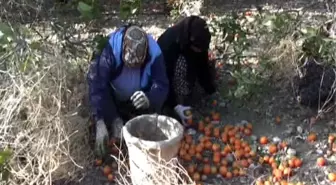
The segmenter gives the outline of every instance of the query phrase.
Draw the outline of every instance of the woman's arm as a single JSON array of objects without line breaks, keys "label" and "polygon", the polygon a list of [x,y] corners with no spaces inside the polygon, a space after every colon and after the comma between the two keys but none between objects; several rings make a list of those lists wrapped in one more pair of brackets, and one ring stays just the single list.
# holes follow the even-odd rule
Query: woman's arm
[{"label": "woman's arm", "polygon": [[111,46],[108,44],[103,50],[100,56],[98,57],[91,63],[87,77],[88,82],[89,86],[89,99],[92,113],[94,117],[95,121],[102,120],[106,121],[107,117],[112,120],[107,121],[112,121],[116,118],[117,114],[116,108],[114,102],[111,92],[110,87],[110,81],[112,76],[114,59],[113,57],[112,50]]}]

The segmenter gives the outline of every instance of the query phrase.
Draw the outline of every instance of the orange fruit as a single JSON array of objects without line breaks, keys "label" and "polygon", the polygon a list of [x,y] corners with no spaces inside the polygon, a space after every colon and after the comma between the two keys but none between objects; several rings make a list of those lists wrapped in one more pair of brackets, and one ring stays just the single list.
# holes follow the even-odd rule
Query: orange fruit
[{"label": "orange fruit", "polygon": [[281,122],[281,118],[278,116],[275,117],[275,122],[276,124],[280,124]]},{"label": "orange fruit", "polygon": [[207,127],[205,127],[204,132],[205,136],[211,136],[212,135],[212,131],[211,128]]},{"label": "orange fruit", "polygon": [[192,144],[193,140],[192,136],[190,135],[186,135],[185,138],[186,143],[188,144]]},{"label": "orange fruit", "polygon": [[212,150],[215,152],[221,151],[220,150],[220,145],[216,143],[215,142],[212,146]]},{"label": "orange fruit", "polygon": [[196,167],[193,165],[189,165],[187,168],[187,173],[188,171],[189,175],[194,174],[195,170],[196,172]]},{"label": "orange fruit", "polygon": [[264,182],[261,180],[257,180],[255,184],[256,185],[264,185]]},{"label": "orange fruit", "polygon": [[266,156],[263,157],[263,161],[267,163],[269,163],[270,157],[266,155]]},{"label": "orange fruit", "polygon": [[96,159],[95,164],[97,166],[101,166],[103,162],[101,159]]},{"label": "orange fruit", "polygon": [[239,169],[239,176],[245,176],[246,175],[246,171],[243,169]]},{"label": "orange fruit", "polygon": [[222,159],[221,161],[221,165],[226,167],[228,165],[228,161],[226,159]]},{"label": "orange fruit", "polygon": [[211,166],[208,164],[204,164],[203,169],[203,174],[207,175],[211,174]]},{"label": "orange fruit", "polygon": [[283,172],[282,171],[278,169],[274,169],[273,172],[274,177],[279,180],[282,179],[283,175]]},{"label": "orange fruit", "polygon": [[201,180],[201,175],[197,172],[195,172],[192,177],[193,180],[197,182]]},{"label": "orange fruit", "polygon": [[211,141],[206,141],[205,144],[205,148],[209,150],[213,149],[212,148],[212,144]]},{"label": "orange fruit", "polygon": [[198,127],[198,131],[203,132],[205,128],[205,123],[201,120],[200,122],[199,120]]},{"label": "orange fruit", "polygon": [[233,176],[236,177],[239,175],[239,170],[238,169],[234,169],[233,172]]},{"label": "orange fruit", "polygon": [[193,119],[191,118],[187,120],[187,124],[189,125],[193,125]]},{"label": "orange fruit", "polygon": [[179,154],[180,157],[184,157],[186,154],[187,153],[185,149],[180,149]]},{"label": "orange fruit", "polygon": [[283,174],[286,176],[291,176],[292,174],[292,169],[288,167],[286,167],[285,169],[284,167]]},{"label": "orange fruit", "polygon": [[250,123],[248,123],[246,126],[246,128],[250,129],[251,131],[253,127],[254,126]]},{"label": "orange fruit", "polygon": [[283,149],[287,147],[288,145],[288,143],[284,141],[280,143],[280,148]]},{"label": "orange fruit", "polygon": [[326,165],[326,161],[327,162],[325,158],[324,157],[320,157],[318,158],[317,159],[317,165],[321,167]]},{"label": "orange fruit", "polygon": [[328,143],[334,143],[335,140],[335,136],[333,135],[329,135],[328,138]]},{"label": "orange fruit", "polygon": [[220,129],[218,128],[214,128],[213,133],[214,137],[219,138],[220,136]]},{"label": "orange fruit", "polygon": [[277,146],[275,144],[271,144],[270,146],[269,144],[268,150],[270,154],[275,154],[277,151]]},{"label": "orange fruit", "polygon": [[113,174],[108,174],[108,176],[107,177],[109,182],[113,182],[114,178]]},{"label": "orange fruit", "polygon": [[195,149],[193,147],[189,149],[188,154],[192,156],[194,156],[196,153]]},{"label": "orange fruit", "polygon": [[219,169],[219,173],[224,177],[225,177],[228,171],[226,167],[225,166],[221,166]]},{"label": "orange fruit", "polygon": [[212,175],[217,174],[218,171],[216,166],[212,166],[211,169],[211,174],[214,174]]},{"label": "orange fruit", "polygon": [[329,173],[328,175],[328,179],[333,182],[336,182],[336,173]]},{"label": "orange fruit", "polygon": [[197,151],[195,152],[201,153],[202,152],[204,147],[203,146],[202,144],[198,144],[195,149]]},{"label": "orange fruit", "polygon": [[187,161],[191,161],[192,159],[191,155],[187,154],[186,154],[183,159]]},{"label": "orange fruit", "polygon": [[268,138],[265,136],[260,137],[260,141],[259,139],[260,143],[260,144],[264,145],[268,143]]},{"label": "orange fruit", "polygon": [[233,176],[232,172],[230,172],[228,171],[225,176],[227,177],[225,178],[231,179]]},{"label": "orange fruit", "polygon": [[249,167],[249,164],[247,160],[244,159],[240,161],[241,166],[245,168]]},{"label": "orange fruit", "polygon": [[286,180],[282,180],[280,183],[280,185],[288,185],[287,181]]},{"label": "orange fruit", "polygon": [[244,130],[244,134],[247,136],[251,136],[252,135],[252,131],[250,129],[246,128]]},{"label": "orange fruit", "polygon": [[216,165],[216,162],[218,165],[221,161],[221,156],[219,155],[215,155],[215,153],[213,157],[213,161]]},{"label": "orange fruit", "polygon": [[317,135],[314,133],[310,133],[307,138],[307,141],[310,142],[315,142],[317,138]]},{"label": "orange fruit", "polygon": [[295,158],[294,161],[294,165],[297,169],[298,168],[302,166],[302,160],[298,158]]},{"label": "orange fruit", "polygon": [[217,100],[213,100],[212,105],[215,106],[217,105]]},{"label": "orange fruit", "polygon": [[292,158],[288,160],[288,166],[291,168],[295,168],[295,163],[294,162],[295,158]]},{"label": "orange fruit", "polygon": [[216,113],[212,115],[212,120],[216,121],[220,121],[221,117],[220,119],[220,113]]},{"label": "orange fruit", "polygon": [[103,169],[103,172],[105,176],[108,176],[112,171],[112,170],[109,166],[105,166]]},{"label": "orange fruit", "polygon": [[203,157],[200,153],[196,153],[195,158],[196,156],[196,159],[201,161]]},{"label": "orange fruit", "polygon": [[272,168],[273,169],[277,169],[278,167],[277,163],[275,162],[271,163],[270,164]]},{"label": "orange fruit", "polygon": [[241,159],[241,158],[244,154],[242,151],[238,150],[236,151],[235,152],[235,156],[237,159]]}]

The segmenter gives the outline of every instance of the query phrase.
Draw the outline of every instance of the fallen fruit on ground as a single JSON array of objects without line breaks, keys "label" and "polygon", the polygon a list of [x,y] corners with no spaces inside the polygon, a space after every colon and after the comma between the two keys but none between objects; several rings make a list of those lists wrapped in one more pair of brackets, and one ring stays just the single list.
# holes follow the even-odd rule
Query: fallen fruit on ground
[{"label": "fallen fruit on ground", "polygon": [[114,177],[113,174],[108,174],[108,178],[107,176],[109,182],[113,182],[114,181]]},{"label": "fallen fruit on ground", "polygon": [[259,139],[260,143],[260,144],[264,145],[268,143],[268,138],[265,136],[260,137],[260,141]]},{"label": "fallen fruit on ground", "polygon": [[101,166],[103,162],[102,161],[101,159],[96,159],[95,164],[97,166]]},{"label": "fallen fruit on ground", "polygon": [[112,171],[111,167],[107,166],[106,166],[103,168],[103,172],[105,176],[108,176]]},{"label": "fallen fruit on ground", "polygon": [[336,173],[329,173],[328,175],[328,179],[332,182],[336,182]]},{"label": "fallen fruit on ground", "polygon": [[307,141],[310,142],[315,142],[317,139],[317,135],[314,133],[310,133],[307,137]]},{"label": "fallen fruit on ground", "polygon": [[199,182],[201,179],[201,175],[197,172],[195,172],[192,177],[192,178],[195,182]]},{"label": "fallen fruit on ground", "polygon": [[280,124],[281,122],[281,118],[278,116],[276,116],[275,121],[276,124]]},{"label": "fallen fruit on ground", "polygon": [[269,144],[269,153],[271,154],[275,154],[277,151],[277,146],[275,144],[271,144],[270,146]]},{"label": "fallen fruit on ground", "polygon": [[327,162],[325,158],[323,157],[319,157],[317,160],[317,165],[321,167],[326,165],[326,161]]}]

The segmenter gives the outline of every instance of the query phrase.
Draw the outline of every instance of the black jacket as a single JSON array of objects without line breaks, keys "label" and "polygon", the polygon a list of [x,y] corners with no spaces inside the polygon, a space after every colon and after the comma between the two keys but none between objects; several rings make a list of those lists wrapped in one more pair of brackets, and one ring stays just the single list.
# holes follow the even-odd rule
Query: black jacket
[{"label": "black jacket", "polygon": [[176,98],[172,84],[172,78],[173,80],[175,66],[178,58],[181,54],[186,58],[187,66],[187,81],[191,84],[195,84],[197,79],[199,83],[202,86],[206,93],[210,94],[215,93],[216,89],[213,77],[211,73],[210,64],[208,58],[208,51],[206,50],[203,52],[194,52],[189,49],[189,45],[188,41],[189,39],[188,32],[189,34],[188,26],[193,17],[189,17],[174,26],[169,28],[161,35],[157,41],[162,51],[165,60],[167,73],[168,78],[170,82],[170,91],[167,99],[168,105],[173,107],[177,105]]}]

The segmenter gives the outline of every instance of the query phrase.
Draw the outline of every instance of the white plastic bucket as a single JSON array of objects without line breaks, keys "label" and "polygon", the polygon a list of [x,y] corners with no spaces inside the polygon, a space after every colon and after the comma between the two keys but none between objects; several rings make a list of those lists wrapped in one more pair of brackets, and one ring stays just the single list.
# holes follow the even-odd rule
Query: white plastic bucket
[{"label": "white plastic bucket", "polygon": [[[158,180],[158,176],[165,174],[166,176],[171,175],[177,169],[173,169],[173,165],[169,165],[159,169],[156,165],[153,165],[153,161],[163,161],[167,162],[176,157],[179,149],[180,142],[183,136],[184,128],[176,119],[162,115],[152,114],[146,114],[134,118],[127,122],[123,128],[123,135],[128,149],[129,157],[131,181],[133,185],[158,185],[157,181],[154,181],[150,178],[157,177],[154,179]],[[168,185],[172,183],[177,184],[177,182],[168,183],[165,181],[164,183]]]}]

